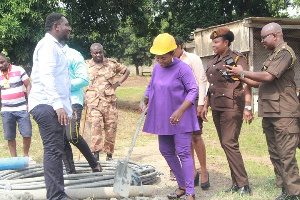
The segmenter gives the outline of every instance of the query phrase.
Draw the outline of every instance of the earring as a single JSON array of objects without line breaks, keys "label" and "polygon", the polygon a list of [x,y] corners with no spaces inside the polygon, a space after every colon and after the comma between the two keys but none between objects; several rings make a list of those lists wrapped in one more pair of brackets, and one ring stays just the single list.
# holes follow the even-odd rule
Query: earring
[{"label": "earring", "polygon": [[173,63],[174,59],[172,56],[172,61]]}]

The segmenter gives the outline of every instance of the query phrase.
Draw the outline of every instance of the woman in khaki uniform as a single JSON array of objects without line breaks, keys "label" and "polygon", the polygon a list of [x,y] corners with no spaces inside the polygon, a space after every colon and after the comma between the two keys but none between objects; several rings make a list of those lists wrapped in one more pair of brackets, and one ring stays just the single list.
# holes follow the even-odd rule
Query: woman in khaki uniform
[{"label": "woman in khaki uniform", "polygon": [[225,60],[232,58],[231,60],[240,65],[246,70],[249,69],[246,58],[239,52],[230,50],[229,46],[234,39],[234,35],[227,27],[220,27],[209,36],[212,40],[212,47],[216,55],[208,64],[206,74],[208,79],[209,85],[206,102],[201,116],[205,122],[207,121],[206,116],[209,105],[211,107],[213,118],[218,134],[221,145],[225,152],[231,172],[232,182],[232,186],[224,192],[238,192],[242,195],[250,193],[250,189],[247,175],[239,148],[239,143],[238,141],[243,120],[243,119],[250,124],[252,120],[251,97],[251,88],[246,84],[244,84],[234,77],[228,77],[223,73],[226,73]]}]

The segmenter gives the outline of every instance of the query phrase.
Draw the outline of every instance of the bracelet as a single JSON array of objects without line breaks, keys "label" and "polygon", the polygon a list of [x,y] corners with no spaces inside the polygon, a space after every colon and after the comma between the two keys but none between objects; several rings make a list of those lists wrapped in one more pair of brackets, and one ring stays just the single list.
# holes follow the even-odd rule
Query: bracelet
[{"label": "bracelet", "polygon": [[121,86],[121,82],[119,81],[115,82],[120,86]]},{"label": "bracelet", "polygon": [[245,106],[244,108],[250,111],[252,110],[252,107],[250,106]]},{"label": "bracelet", "polygon": [[245,74],[246,70],[243,70],[240,76],[241,78],[245,78]]}]

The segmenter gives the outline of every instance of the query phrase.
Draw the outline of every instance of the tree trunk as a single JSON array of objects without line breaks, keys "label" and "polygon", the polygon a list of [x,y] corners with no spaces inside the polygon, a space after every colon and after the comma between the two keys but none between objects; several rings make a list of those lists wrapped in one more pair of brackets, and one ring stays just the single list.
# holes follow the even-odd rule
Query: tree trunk
[{"label": "tree trunk", "polygon": [[139,75],[139,66],[136,65],[136,75]]}]

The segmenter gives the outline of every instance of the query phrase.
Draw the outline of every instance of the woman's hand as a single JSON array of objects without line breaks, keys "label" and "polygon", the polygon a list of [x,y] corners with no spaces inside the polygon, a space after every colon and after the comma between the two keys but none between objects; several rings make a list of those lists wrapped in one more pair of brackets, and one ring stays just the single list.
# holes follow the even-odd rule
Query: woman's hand
[{"label": "woman's hand", "polygon": [[206,118],[208,110],[208,106],[204,106],[200,115],[202,119],[204,122],[208,122],[207,118]]},{"label": "woman's hand", "polygon": [[197,117],[200,117],[204,107],[204,105],[198,105],[197,108]]},{"label": "woman's hand", "polygon": [[144,101],[141,101],[139,105],[139,108],[140,112],[143,112],[146,108],[148,104],[148,99],[144,99]]},{"label": "woman's hand", "polygon": [[248,110],[249,109],[244,109],[243,116],[243,120],[245,120],[245,123],[251,124],[252,120],[254,119],[252,111]]},{"label": "woman's hand", "polygon": [[179,109],[178,109],[171,115],[170,119],[170,123],[173,125],[175,125],[179,124],[180,121],[184,112]]}]

